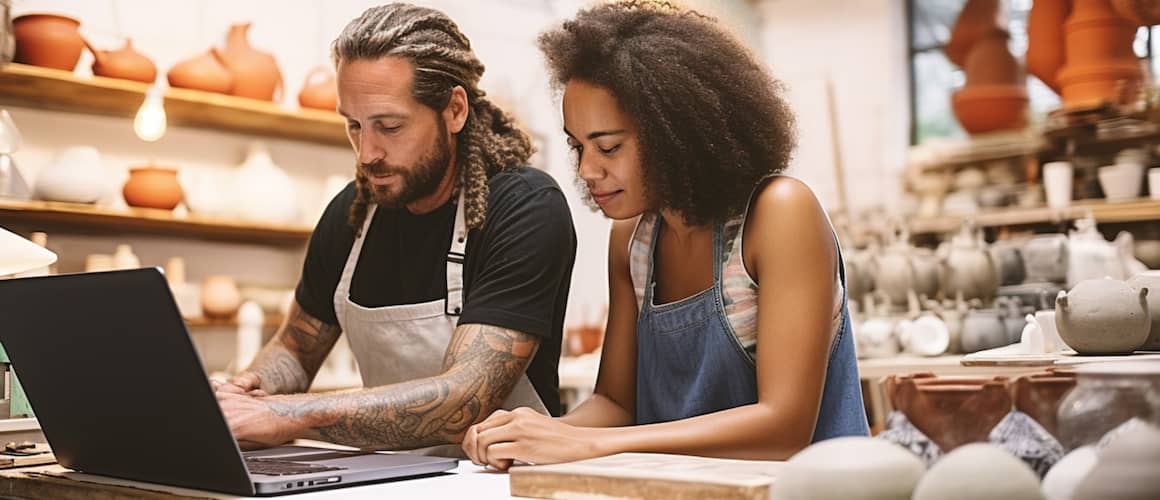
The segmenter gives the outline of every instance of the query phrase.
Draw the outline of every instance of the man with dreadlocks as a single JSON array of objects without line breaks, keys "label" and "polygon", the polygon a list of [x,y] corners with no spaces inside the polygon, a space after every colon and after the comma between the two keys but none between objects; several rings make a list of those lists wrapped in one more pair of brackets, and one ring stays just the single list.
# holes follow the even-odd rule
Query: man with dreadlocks
[{"label": "man with dreadlocks", "polygon": [[[244,448],[275,446],[302,437],[368,449],[422,450],[427,453],[458,456],[464,431],[499,408],[527,407],[544,414],[560,414],[557,372],[564,312],[577,243],[569,210],[559,186],[546,173],[525,166],[532,149],[528,138],[477,86],[484,69],[456,24],[441,12],[401,3],[371,8],[347,25],[331,46],[338,80],[338,112],[346,118],[348,134],[357,158],[355,181],[333,199],[314,231],[288,319],[247,369],[217,386],[218,400],[235,436]],[[358,361],[365,389],[344,393],[303,394],[341,334],[345,334]]]}]

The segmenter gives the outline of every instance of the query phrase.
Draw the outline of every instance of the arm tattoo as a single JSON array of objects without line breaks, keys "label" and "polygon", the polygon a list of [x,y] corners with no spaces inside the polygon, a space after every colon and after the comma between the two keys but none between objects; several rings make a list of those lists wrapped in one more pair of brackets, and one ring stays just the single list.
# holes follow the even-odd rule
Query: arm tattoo
[{"label": "arm tattoo", "polygon": [[538,337],[513,330],[487,325],[460,325],[454,332],[443,362],[443,373],[437,376],[350,393],[270,401],[271,408],[276,414],[306,420],[320,439],[335,443],[367,449],[409,449],[458,442],[469,427],[500,407],[524,372],[539,344]]},{"label": "arm tattoo", "polygon": [[247,371],[257,375],[261,383],[261,389],[271,394],[305,392],[309,387],[310,383],[337,340],[341,332],[340,328],[323,322],[303,312],[295,302],[291,307],[287,319],[273,339],[258,355]]}]

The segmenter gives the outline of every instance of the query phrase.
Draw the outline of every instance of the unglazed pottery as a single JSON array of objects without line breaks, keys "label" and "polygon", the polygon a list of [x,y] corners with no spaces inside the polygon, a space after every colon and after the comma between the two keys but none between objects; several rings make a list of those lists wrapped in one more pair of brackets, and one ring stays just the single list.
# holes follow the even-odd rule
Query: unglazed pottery
[{"label": "unglazed pottery", "polygon": [[84,48],[84,41],[79,32],[79,21],[70,17],[52,14],[25,14],[13,19],[12,28],[16,43],[15,54],[15,62],[69,71],[74,69]]},{"label": "unglazed pottery", "polygon": [[1061,291],[1056,300],[1056,322],[1061,338],[1069,347],[1082,354],[1121,354],[1130,353],[1140,348],[1148,338],[1151,324],[1147,299],[1149,292],[1147,288],[1136,288],[1123,281],[1108,279],[1083,280],[1069,291]]},{"label": "unglazed pottery", "polygon": [[852,500],[908,499],[925,471],[925,466],[919,458],[902,447],[884,440],[865,437],[841,437],[815,443],[790,458],[772,486],[771,498],[786,500],[801,500],[823,498],[847,499]]}]

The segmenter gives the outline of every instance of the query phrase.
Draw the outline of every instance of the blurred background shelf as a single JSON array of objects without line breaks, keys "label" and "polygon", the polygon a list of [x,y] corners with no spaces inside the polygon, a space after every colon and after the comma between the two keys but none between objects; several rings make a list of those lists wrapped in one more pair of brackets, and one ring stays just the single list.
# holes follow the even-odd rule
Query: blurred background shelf
[{"label": "blurred background shelf", "polygon": [[1056,210],[1045,207],[1029,208],[1009,208],[985,211],[971,215],[951,215],[921,219],[913,219],[910,223],[910,230],[912,234],[948,233],[956,230],[964,219],[973,218],[979,227],[989,227],[1046,224],[1055,224],[1082,217],[1091,212],[1097,223],[1134,222],[1160,220],[1160,201],[1147,199],[1119,202],[1111,202],[1101,199],[1076,201],[1066,210]]},{"label": "blurred background shelf", "polygon": [[308,241],[313,228],[302,225],[276,224],[210,218],[193,215],[181,217],[175,216],[172,211],[138,208],[120,210],[83,204],[37,201],[21,201],[0,199],[0,224],[7,226],[37,226],[32,229],[62,228],[81,233],[107,234],[111,233],[130,233],[169,236],[281,246],[301,246]]},{"label": "blurred background shelf", "polygon": [[[262,136],[311,142],[334,146],[349,146],[344,121],[336,112],[308,109],[290,110],[271,102],[186,89],[168,88],[165,94],[165,108],[169,124],[238,132]],[[71,72],[20,64],[12,63],[0,68],[0,103],[43,109],[132,118],[141,106],[149,86],[135,81],[98,77],[80,77]]]},{"label": "blurred background shelf", "polygon": [[[236,318],[226,319],[210,319],[202,317],[203,318],[188,318],[184,321],[189,328],[236,328],[238,325]],[[267,314],[263,322],[263,328],[275,328],[280,326],[284,320],[284,316],[280,314]]]}]

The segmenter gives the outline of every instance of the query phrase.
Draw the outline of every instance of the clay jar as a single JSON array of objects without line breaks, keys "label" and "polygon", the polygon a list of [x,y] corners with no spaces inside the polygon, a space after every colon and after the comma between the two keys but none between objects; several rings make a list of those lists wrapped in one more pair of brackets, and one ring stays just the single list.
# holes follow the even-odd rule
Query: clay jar
[{"label": "clay jar", "polygon": [[1147,26],[1160,24],[1160,1],[1156,0],[1112,0],[1111,2],[1113,7],[1117,13],[1133,22],[1138,26]]},{"label": "clay jar", "polygon": [[170,69],[167,76],[170,86],[174,87],[226,94],[230,92],[234,85],[234,79],[232,75],[222,62],[220,53],[216,48],[212,48],[204,54],[179,62]]},{"label": "clay jar", "polygon": [[1057,78],[1058,71],[1065,64],[1065,42],[1063,24],[1070,13],[1071,1],[1041,1],[1033,3],[1027,20],[1028,48],[1025,58],[1027,70],[1058,94],[1062,91]]},{"label": "clay jar", "polygon": [[1028,415],[1042,426],[1050,433],[1058,438],[1058,430],[1057,415],[1060,403],[1063,398],[1076,384],[1074,374],[1064,373],[1039,373],[1021,377],[1015,380],[1013,387],[1013,393],[1014,405],[1016,409]]},{"label": "clay jar", "polygon": [[84,41],[79,32],[79,20],[64,16],[49,14],[30,14],[15,17],[12,28],[16,43],[15,62],[69,71],[74,70],[84,47]]},{"label": "clay jar", "polygon": [[1160,351],[1160,271],[1148,271],[1135,276],[1128,281],[1129,285],[1135,288],[1146,288],[1149,290],[1147,300],[1149,309],[1150,323],[1149,334],[1147,340],[1141,348],[1144,350],[1149,350]]},{"label": "clay jar", "polygon": [[313,69],[308,74],[298,95],[298,100],[301,107],[333,111],[337,109],[337,92],[335,74],[327,67],[320,66]]},{"label": "clay jar", "polygon": [[1132,22],[1116,13],[1108,0],[1073,0],[1071,14],[1064,25],[1066,54],[1066,65],[1060,69],[1057,77],[1062,90],[1061,96],[1066,107],[1095,105],[1105,102],[1119,102],[1125,87],[1133,87],[1141,83],[1143,76],[1132,47],[1137,27]]},{"label": "clay jar", "polygon": [[123,188],[123,195],[127,204],[134,207],[154,208],[166,210],[173,210],[184,198],[183,190],[178,180],[176,169],[156,166],[130,168],[130,176]]},{"label": "clay jar", "polygon": [[950,36],[944,48],[944,53],[951,62],[961,67],[965,64],[968,56],[977,41],[985,35],[989,30],[999,27],[999,0],[968,0],[959,14],[954,25]]},{"label": "clay jar", "polygon": [[1080,354],[1123,354],[1130,353],[1140,348],[1148,338],[1151,324],[1147,300],[1149,290],[1145,288],[1136,288],[1123,281],[1108,279],[1093,279],[1079,282],[1070,292],[1060,291],[1056,300],[1056,324],[1063,342]]},{"label": "clay jar", "polygon": [[156,80],[157,74],[157,69],[154,63],[148,58],[134,49],[131,39],[126,39],[124,46],[120,49],[113,51],[96,49],[86,42],[86,45],[93,54],[95,59],[92,68],[93,74],[99,76],[132,80],[150,84]]},{"label": "clay jar", "polygon": [[201,303],[204,316],[211,319],[230,319],[237,313],[241,301],[240,292],[233,278],[225,275],[213,275],[206,278],[202,286]]},{"label": "clay jar", "polygon": [[234,77],[234,85],[229,94],[237,96],[269,101],[273,101],[282,89],[282,77],[274,57],[268,53],[257,50],[250,45],[247,37],[251,23],[232,24],[228,35],[225,49],[221,53],[222,62]]}]

